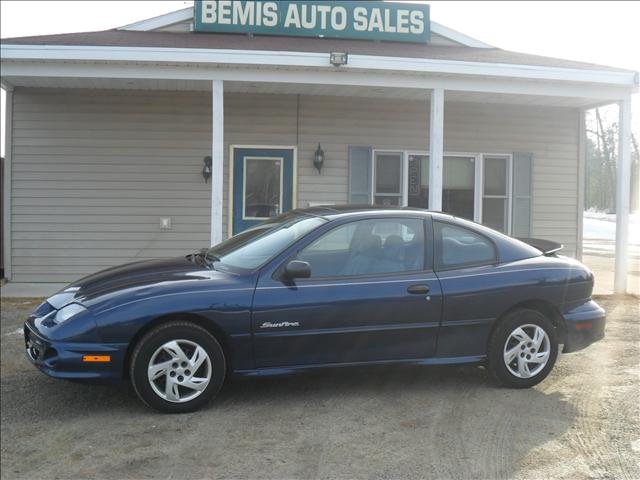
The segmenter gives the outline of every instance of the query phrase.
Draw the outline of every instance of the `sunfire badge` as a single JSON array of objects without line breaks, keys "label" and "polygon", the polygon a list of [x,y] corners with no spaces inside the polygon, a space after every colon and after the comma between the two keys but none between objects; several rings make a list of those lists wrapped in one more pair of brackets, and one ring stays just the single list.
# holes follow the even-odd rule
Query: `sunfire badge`
[{"label": "sunfire badge", "polygon": [[273,328],[294,327],[298,327],[300,326],[299,322],[289,322],[286,321],[282,322],[275,323],[269,322],[265,322],[259,327],[262,328]]}]

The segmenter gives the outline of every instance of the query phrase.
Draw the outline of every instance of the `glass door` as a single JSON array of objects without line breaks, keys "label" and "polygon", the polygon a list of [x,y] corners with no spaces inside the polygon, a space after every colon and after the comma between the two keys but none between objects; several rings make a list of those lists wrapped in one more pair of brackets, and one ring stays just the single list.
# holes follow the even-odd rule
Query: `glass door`
[{"label": "glass door", "polygon": [[[374,205],[404,205],[417,208],[429,209],[429,155],[424,152],[390,152],[376,151],[374,155]],[[476,221],[480,220],[479,210],[481,201],[480,164],[481,157],[476,155],[462,154],[448,154],[443,157],[443,178],[442,211],[460,217]]]},{"label": "glass door", "polygon": [[453,215],[471,220],[475,220],[476,186],[476,156],[449,155],[444,157],[443,162],[443,188],[442,211]]},{"label": "glass door", "polygon": [[[466,155],[448,155],[443,158],[443,192],[442,211],[454,215],[472,220],[476,219],[476,156]],[[407,156],[407,173],[406,178],[408,195],[407,196],[407,206],[421,208],[429,208],[429,154],[409,152]]]}]

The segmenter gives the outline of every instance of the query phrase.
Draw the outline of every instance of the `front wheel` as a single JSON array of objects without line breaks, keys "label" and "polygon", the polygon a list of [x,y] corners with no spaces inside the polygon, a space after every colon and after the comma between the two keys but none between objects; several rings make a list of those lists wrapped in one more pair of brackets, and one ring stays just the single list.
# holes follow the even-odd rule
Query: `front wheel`
[{"label": "front wheel", "polygon": [[558,340],[555,327],[548,318],[539,312],[527,309],[520,309],[508,314],[500,323],[491,336],[488,347],[488,363],[489,371],[496,381],[506,386],[514,388],[526,388],[534,386],[543,380],[551,371],[556,361],[558,353]]},{"label": "front wheel", "polygon": [[153,329],[140,340],[133,352],[130,364],[130,376],[134,389],[141,400],[151,407],[166,413],[183,413],[199,409],[217,394],[223,383],[226,370],[224,354],[219,342],[206,330],[190,322],[170,322]]}]

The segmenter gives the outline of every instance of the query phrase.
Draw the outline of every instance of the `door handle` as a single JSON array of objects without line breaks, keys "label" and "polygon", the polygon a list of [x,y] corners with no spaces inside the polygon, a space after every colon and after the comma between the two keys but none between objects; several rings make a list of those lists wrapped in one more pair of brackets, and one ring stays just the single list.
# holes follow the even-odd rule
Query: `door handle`
[{"label": "door handle", "polygon": [[417,285],[412,285],[407,288],[407,292],[411,294],[425,294],[429,293],[430,290],[428,285],[424,285],[421,284]]}]

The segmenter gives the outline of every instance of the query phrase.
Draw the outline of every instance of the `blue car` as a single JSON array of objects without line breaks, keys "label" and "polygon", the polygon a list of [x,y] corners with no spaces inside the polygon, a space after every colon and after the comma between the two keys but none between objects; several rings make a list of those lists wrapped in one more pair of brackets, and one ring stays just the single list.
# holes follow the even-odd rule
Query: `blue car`
[{"label": "blue car", "polygon": [[198,409],[217,395],[227,375],[273,375],[320,367],[391,363],[430,365],[453,364],[485,364],[493,379],[508,387],[525,388],[538,384],[551,372],[559,352],[576,352],[604,336],[605,312],[591,298],[594,274],[578,261],[557,255],[560,245],[536,239],[516,240],[483,226],[444,214],[414,209],[382,209],[347,206],[295,210],[251,228],[211,248],[178,258],[137,262],[104,270],[72,284],[39,305],[24,326],[27,356],[43,373],[58,378],[98,382],[130,380],[139,397],[148,405],[163,412],[184,412]]}]

